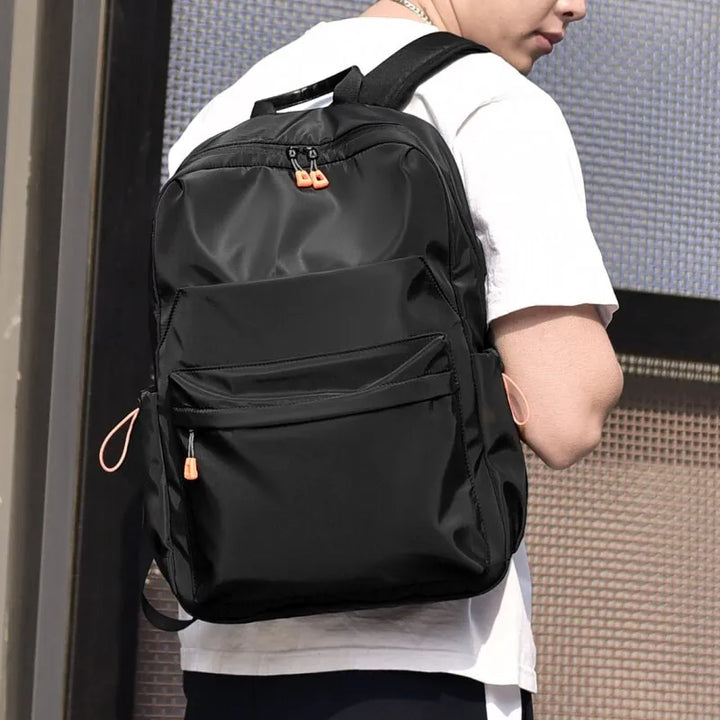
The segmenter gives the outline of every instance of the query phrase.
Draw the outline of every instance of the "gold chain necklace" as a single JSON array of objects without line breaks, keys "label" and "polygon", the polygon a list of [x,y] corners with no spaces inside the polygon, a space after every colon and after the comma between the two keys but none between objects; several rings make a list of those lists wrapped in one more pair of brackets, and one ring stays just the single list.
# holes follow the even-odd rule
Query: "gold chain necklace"
[{"label": "gold chain necklace", "polygon": [[408,0],[393,0],[410,10],[421,18],[425,23],[429,24],[433,24],[429,17],[422,9],[413,3]]}]

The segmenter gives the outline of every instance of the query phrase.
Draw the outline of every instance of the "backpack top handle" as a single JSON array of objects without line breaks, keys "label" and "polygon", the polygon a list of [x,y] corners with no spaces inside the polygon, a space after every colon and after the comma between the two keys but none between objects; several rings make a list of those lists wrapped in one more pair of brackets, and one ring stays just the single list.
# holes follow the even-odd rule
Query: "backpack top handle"
[{"label": "backpack top handle", "polygon": [[351,91],[358,91],[363,78],[362,74],[358,68],[354,66],[330,77],[307,86],[290,92],[257,101],[254,106],[251,117],[274,114],[279,111],[332,93],[342,81],[347,82],[345,86]]}]

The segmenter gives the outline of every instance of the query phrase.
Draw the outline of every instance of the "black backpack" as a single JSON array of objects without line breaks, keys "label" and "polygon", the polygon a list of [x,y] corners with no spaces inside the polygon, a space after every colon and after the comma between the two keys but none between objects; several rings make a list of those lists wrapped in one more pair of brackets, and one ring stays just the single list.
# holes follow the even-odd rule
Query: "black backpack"
[{"label": "black backpack", "polygon": [[[487,49],[447,33],[432,33],[410,44],[365,77],[356,67],[302,90],[256,103],[251,119],[207,141],[192,152],[162,190],[157,207],[152,248],[157,339],[154,388],[142,393],[139,422],[145,461],[145,517],[155,561],[184,609],[193,617],[215,623],[233,623],[469,597],[489,590],[503,578],[524,531],[527,489],[524,458],[503,387],[501,362],[486,329],[485,267],[454,158],[435,127],[402,111],[418,84],[462,55]],[[146,616],[159,627],[176,631],[190,623],[164,617],[144,601]],[[334,91],[333,103],[322,109],[276,112]]]}]

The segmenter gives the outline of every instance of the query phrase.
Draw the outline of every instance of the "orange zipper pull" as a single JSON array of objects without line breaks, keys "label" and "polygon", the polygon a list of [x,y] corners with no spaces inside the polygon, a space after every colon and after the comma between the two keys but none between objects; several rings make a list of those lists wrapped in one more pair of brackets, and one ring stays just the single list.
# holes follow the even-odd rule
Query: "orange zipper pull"
[{"label": "orange zipper pull", "polygon": [[189,430],[188,439],[188,455],[185,461],[184,470],[184,479],[188,481],[196,481],[199,477],[197,465],[197,460],[194,454],[194,430]]},{"label": "orange zipper pull", "polygon": [[310,174],[306,171],[301,168],[295,172],[296,183],[299,188],[307,188],[313,186],[313,181]]},{"label": "orange zipper pull", "polygon": [[318,152],[316,148],[308,147],[306,150],[308,157],[311,161],[311,166],[310,175],[312,186],[315,190],[323,189],[328,187],[330,183],[325,174],[317,168]]},{"label": "orange zipper pull", "polygon": [[315,190],[318,190],[326,188],[330,185],[329,181],[322,171],[315,169],[310,172],[310,174],[312,185]]},{"label": "orange zipper pull", "polygon": [[310,174],[302,168],[297,159],[298,153],[297,149],[294,147],[290,147],[287,153],[295,171],[295,178],[297,187],[302,188],[306,188],[313,187],[313,181]]}]

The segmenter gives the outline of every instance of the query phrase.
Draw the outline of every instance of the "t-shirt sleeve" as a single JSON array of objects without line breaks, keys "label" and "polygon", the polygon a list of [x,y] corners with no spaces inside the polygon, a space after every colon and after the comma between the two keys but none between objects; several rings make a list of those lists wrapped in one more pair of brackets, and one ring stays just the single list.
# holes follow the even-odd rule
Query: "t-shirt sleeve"
[{"label": "t-shirt sleeve", "polygon": [[615,295],[587,217],[584,185],[578,155],[568,126],[559,107],[545,92],[533,86],[532,90],[517,96],[499,98],[475,110],[458,130],[453,147],[465,184],[477,235],[485,253],[487,265],[488,322],[514,311],[534,306],[572,306],[582,304],[595,304],[603,321],[607,325],[618,306]]}]

